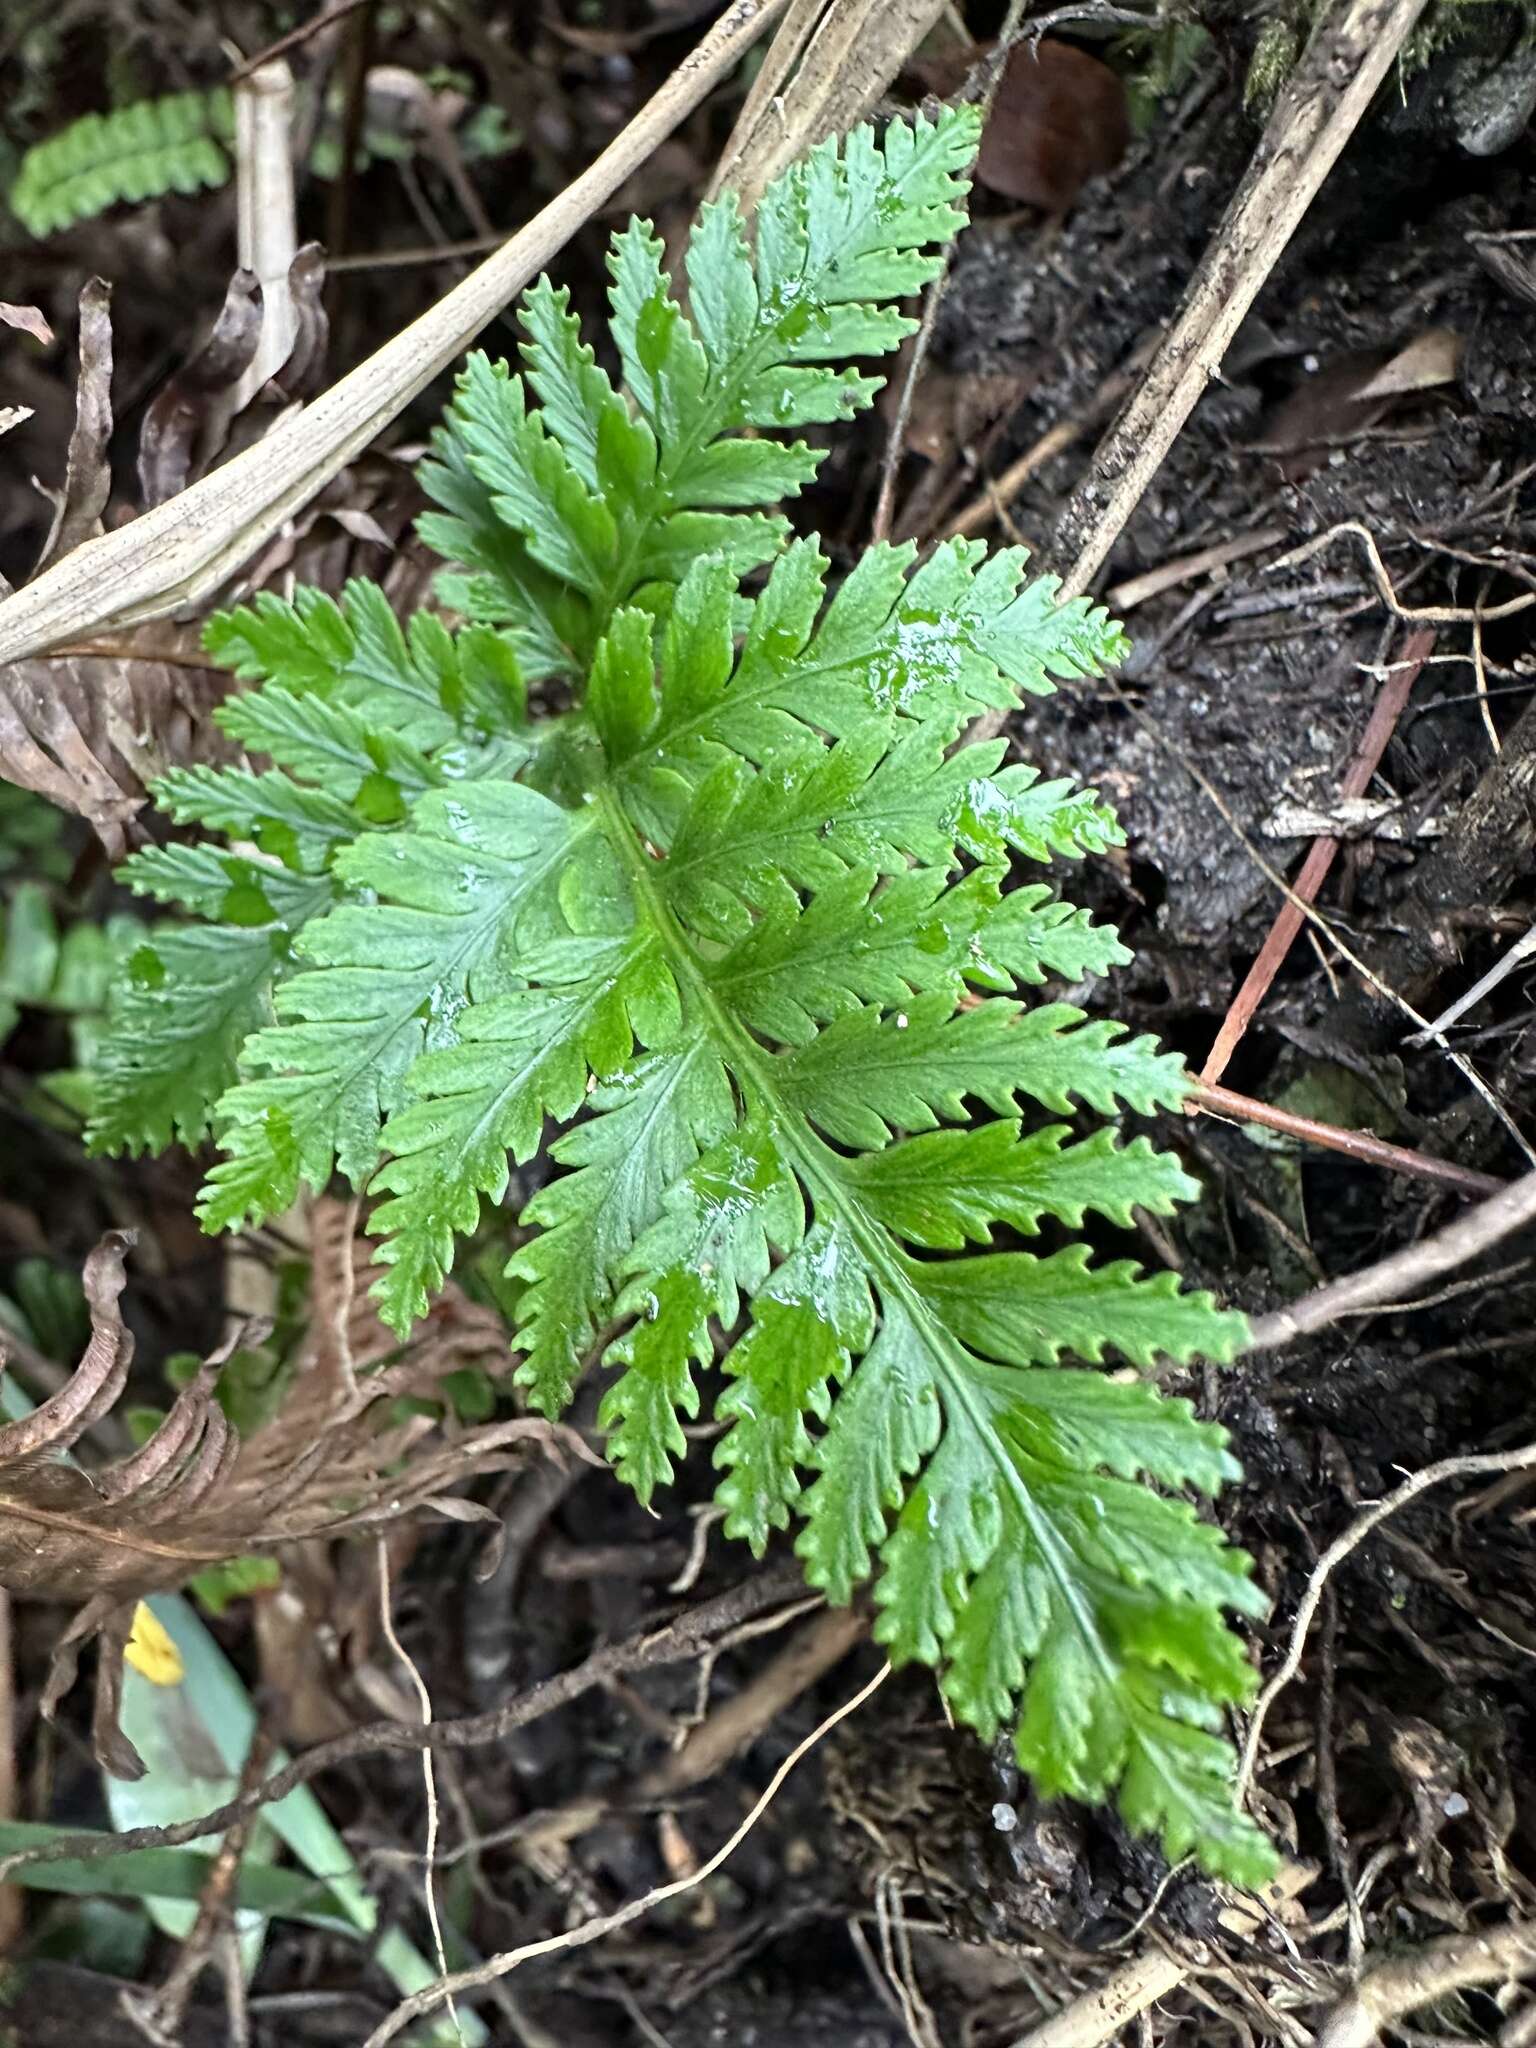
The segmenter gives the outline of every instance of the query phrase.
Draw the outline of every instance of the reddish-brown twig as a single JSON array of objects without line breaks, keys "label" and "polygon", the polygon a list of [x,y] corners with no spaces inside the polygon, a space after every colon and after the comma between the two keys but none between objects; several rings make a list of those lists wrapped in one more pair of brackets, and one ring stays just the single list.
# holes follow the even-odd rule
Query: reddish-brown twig
[{"label": "reddish-brown twig", "polygon": [[1366,1132],[1330,1125],[1271,1105],[1201,1080],[1192,1089],[1191,1107],[1263,1126],[1299,1140],[1345,1154],[1363,1163],[1443,1184],[1468,1195],[1482,1197],[1500,1192],[1507,1184],[1500,1179],[1424,1153],[1390,1144]]},{"label": "reddish-brown twig", "polygon": [[335,4],[280,37],[243,62],[229,74],[228,83],[235,83],[346,17],[365,4],[367,0],[337,0]]},{"label": "reddish-brown twig", "polygon": [[[1200,1076],[1204,1084],[1218,1083],[1255,1012],[1268,991],[1305,919],[1301,904],[1312,904],[1329,872],[1341,844],[1339,836],[1322,833],[1315,840],[1294,886],[1294,897],[1284,902],[1266,939],[1228,1011]],[[1413,635],[1381,690],[1357,750],[1343,778],[1339,794],[1347,799],[1365,795],[1418,675],[1434,646],[1434,632],[1424,628]]]}]

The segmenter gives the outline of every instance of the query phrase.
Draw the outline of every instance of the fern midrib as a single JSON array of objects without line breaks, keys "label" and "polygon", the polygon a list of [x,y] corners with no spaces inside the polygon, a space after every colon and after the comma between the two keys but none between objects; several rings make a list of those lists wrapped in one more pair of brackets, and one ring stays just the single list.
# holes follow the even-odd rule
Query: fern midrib
[{"label": "fern midrib", "polygon": [[[659,763],[664,764],[693,738],[701,738],[739,757],[751,759],[739,748],[709,731],[725,712],[741,707],[772,708],[771,697],[785,685],[785,671],[764,661],[765,674],[744,689],[734,673],[726,691],[682,724],[653,730],[643,749],[621,763],[615,772],[622,782]],[[886,720],[891,745],[925,734],[948,748],[961,730],[964,718],[947,712],[938,718],[921,716],[921,688],[912,701],[883,709],[871,699],[870,716]],[[828,675],[865,669],[883,652],[879,638],[893,622],[904,623],[917,614],[901,614],[905,591],[877,628],[875,641],[819,661],[803,653],[792,658],[795,689]],[[957,611],[948,620],[967,653],[989,662],[1009,692],[1013,707],[1019,702],[1019,688],[996,665],[971,635],[971,615]],[[784,715],[802,726],[808,722],[787,710]]]},{"label": "fern midrib", "polygon": [[1064,1544],[1032,1498],[1012,1460],[1002,1448],[972,1382],[971,1366],[906,1270],[908,1264],[842,1177],[837,1154],[780,1107],[770,1056],[719,1000],[690,942],[665,901],[654,866],[638,845],[613,789],[604,786],[596,801],[609,837],[654,928],[673,975],[703,1011],[731,1067],[764,1105],[792,1164],[814,1191],[820,1191],[843,1217],[880,1290],[898,1302],[930,1352],[946,1404],[961,1410],[991,1457],[1030,1532],[1087,1649],[1109,1685],[1117,1688],[1121,1675],[1083,1598],[1078,1576],[1066,1560]]},{"label": "fern midrib", "polygon": [[[663,453],[658,443],[658,461],[649,501],[616,565],[615,573],[604,592],[605,613],[597,634],[606,633],[613,610],[629,596],[637,562],[653,528],[676,510],[671,497],[671,481],[698,449],[721,435],[723,418],[740,400],[745,383],[769,362],[784,360],[771,354],[774,345],[783,347],[782,310],[766,318],[759,300],[759,330],[756,338],[718,379],[717,395],[707,401],[689,433],[670,451]],[[915,181],[939,143],[948,141],[942,128],[934,127],[905,170],[905,177]],[[884,177],[863,219],[864,226],[878,214],[881,199],[889,189],[890,180]],[[815,290],[836,273],[841,257],[834,253],[814,282]],[[806,272],[793,281],[805,288]]]}]

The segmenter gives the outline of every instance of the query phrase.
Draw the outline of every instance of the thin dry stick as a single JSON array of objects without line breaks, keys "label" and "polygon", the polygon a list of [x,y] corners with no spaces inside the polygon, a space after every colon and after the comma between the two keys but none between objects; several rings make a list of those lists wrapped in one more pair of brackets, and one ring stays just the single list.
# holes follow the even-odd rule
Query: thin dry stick
[{"label": "thin dry stick", "polygon": [[1260,1125],[1301,1141],[1339,1152],[1366,1164],[1452,1187],[1468,1195],[1486,1197],[1499,1193],[1510,1184],[1497,1178],[1418,1151],[1388,1143],[1367,1132],[1327,1124],[1199,1080],[1192,1086],[1190,1108]]},{"label": "thin dry stick", "polygon": [[1489,608],[1443,607],[1405,607],[1398,598],[1372,532],[1358,521],[1341,522],[1316,538],[1265,567],[1272,574],[1303,563],[1313,558],[1336,538],[1345,535],[1357,537],[1365,547],[1379,595],[1394,615],[1406,622],[1427,625],[1475,624],[1493,622],[1521,613],[1536,604],[1536,592],[1528,592]]},{"label": "thin dry stick", "polygon": [[1528,1173],[1474,1209],[1468,1210],[1440,1231],[1360,1271],[1310,1293],[1289,1306],[1257,1319],[1251,1324],[1249,1350],[1271,1349],[1312,1333],[1348,1316],[1393,1301],[1410,1299],[1416,1291],[1447,1272],[1455,1270],[1516,1231],[1536,1221],[1536,1172]]},{"label": "thin dry stick", "polygon": [[942,538],[970,537],[998,517],[998,508],[1014,496],[1040,467],[1064,451],[1117,406],[1135,385],[1135,373],[1128,368],[1115,371],[1092,395],[1084,412],[1053,424],[942,527]]},{"label": "thin dry stick", "polygon": [[176,649],[151,645],[135,646],[122,642],[94,640],[77,644],[67,643],[36,659],[48,661],[82,658],[95,658],[176,666],[228,674],[228,664],[193,649]]},{"label": "thin dry stick", "polygon": [[1517,968],[1536,953],[1536,924],[1533,924],[1497,963],[1468,990],[1437,1017],[1427,1032],[1414,1034],[1404,1042],[1414,1045],[1443,1032],[1458,1021],[1495,989]]},{"label": "thin dry stick", "polygon": [[1285,530],[1277,526],[1266,526],[1186,556],[1166,561],[1111,588],[1105,595],[1105,603],[1117,618],[1165,591],[1208,574],[1223,571],[1232,564],[1273,546],[1285,537]]},{"label": "thin dry stick", "polygon": [[1482,640],[1482,619],[1476,616],[1471,623],[1470,634],[1476,693],[1481,717],[1494,755],[1502,754],[1502,744],[1491,709]]},{"label": "thin dry stick", "polygon": [[327,258],[326,271],[329,277],[365,270],[426,266],[457,261],[463,257],[481,255],[504,244],[512,231],[499,229],[490,233],[445,243],[363,251]]},{"label": "thin dry stick", "polygon": [[1446,1458],[1420,1470],[1391,1493],[1365,1510],[1322,1554],[1312,1572],[1295,1617],[1285,1658],[1261,1691],[1249,1723],[1236,1782],[1236,1797],[1240,1801],[1245,1797],[1254,1775],[1263,1728],[1275,1700],[1299,1672],[1309,1632],[1324,1590],[1333,1572],[1377,1527],[1420,1494],[1448,1479],[1505,1473],[1536,1467],[1536,1442],[1511,1452],[1475,1454]]},{"label": "thin dry stick", "polygon": [[381,432],[648,157],[734,65],[781,10],[786,0],[737,0],[614,141],[537,216],[408,327],[301,412],[283,421],[265,438],[161,506],[72,552],[0,605],[0,664],[33,655],[67,639],[88,636],[194,604],[215,589]]},{"label": "thin dry stick", "polygon": [[[1201,1074],[1202,1083],[1217,1084],[1303,925],[1303,914],[1295,902],[1282,903],[1274,923],[1228,1011]],[[1339,792],[1344,799],[1364,797],[1399,720],[1413,686],[1434,645],[1434,631],[1424,628],[1409,641],[1402,665],[1395,665],[1382,686],[1357,750],[1342,779]],[[1318,835],[1293,886],[1301,904],[1314,902],[1343,842],[1335,834]]]},{"label": "thin dry stick", "polygon": [[358,7],[367,4],[367,0],[338,0],[336,4],[285,34],[246,61],[230,74],[229,83],[234,84],[353,13]]},{"label": "thin dry stick", "polygon": [[1065,516],[1065,530],[1083,532],[1076,558],[1064,582],[1065,595],[1083,593],[1113,545],[1222,359],[1263,284],[1391,66],[1427,0],[1336,0],[1280,94],[1255,156],[1187,293],[1182,312],[1161,346],[1140,389],[1104,441]]},{"label": "thin dry stick", "polygon": [[916,391],[922,375],[940,307],[948,286],[953,242],[944,251],[943,267],[929,286],[920,323],[906,367],[895,413],[888,433],[870,535],[871,544],[884,543],[890,536],[895,508],[896,488]]},{"label": "thin dry stick", "polygon": [[[228,1830],[211,1864],[194,1923],[184,1939],[165,1982],[157,1989],[130,1995],[128,2002],[150,2040],[178,2040],[191,1996],[208,1962],[228,1943],[234,1932],[234,1901],[253,1817],[247,1816]],[[274,1742],[266,1728],[257,1726],[241,1768],[241,1789],[253,1787],[264,1773]],[[243,2017],[244,1979],[238,1970],[227,1978],[232,2044],[249,2038]]]},{"label": "thin dry stick", "polygon": [[[17,1810],[17,1721],[10,1593],[0,1588],[0,1821],[14,1821]],[[18,1940],[25,1918],[24,1894],[20,1888],[5,1886],[0,1887],[0,1956],[9,1956]]]},{"label": "thin dry stick", "polygon": [[[638,1779],[623,1803],[638,1808],[675,1799],[678,1794],[712,1778],[734,1756],[746,1750],[780,1714],[838,1662],[867,1634],[868,1618],[856,1608],[823,1608],[755,1677],[695,1725],[679,1745]],[[584,1834],[613,1810],[613,1800],[586,1796],[514,1825],[516,1839],[527,1849],[549,1849]]]},{"label": "thin dry stick", "polygon": [[1383,2030],[1418,2009],[1432,2005],[1458,1991],[1479,1985],[1510,1982],[1536,1973],[1536,1920],[1517,1920],[1500,1930],[1445,1937],[1407,1954],[1391,1958],[1367,1972],[1358,1985],[1328,2013],[1316,2038],[1318,2048],[1374,2048]]},{"label": "thin dry stick", "polygon": [[655,1889],[611,1913],[593,1918],[570,1930],[496,1955],[479,1965],[454,1974],[404,2000],[368,2038],[362,2048],[382,2048],[409,2023],[431,2011],[450,1994],[476,1989],[502,1978],[526,1962],[596,1941],[652,1911],[655,1907],[698,1886],[722,1867],[754,1828],[793,1770],[833,1729],[863,1705],[890,1675],[891,1666],[885,1663],[874,1677],[800,1742],[774,1773],[765,1789],[736,1830],[712,1856],[689,1875]]},{"label": "thin dry stick", "polygon": [[[423,1780],[427,1807],[427,1823],[423,1862],[423,1884],[424,1898],[440,1980],[446,1982],[448,1966],[436,1894],[435,1871],[439,1825],[439,1808],[433,1752],[426,1747],[421,1751]],[[433,1718],[431,1696],[417,1665],[404,1648],[394,1628],[391,1606],[391,1578],[386,1537],[381,1534],[376,1539],[381,1630],[391,1651],[408,1674],[419,1705],[422,1726],[429,1726]],[[464,2034],[452,1994],[445,1995],[450,2017],[462,2043]],[[346,1240],[347,1263],[350,1267],[351,1239]]]},{"label": "thin dry stick", "polygon": [[[1163,1945],[1152,1946],[1013,2043],[1011,2048],[1101,2048],[1134,2019],[1183,1982],[1196,1965]],[[1311,1882],[1315,1872],[1311,1865],[1288,1862],[1262,1896],[1261,1905],[1237,1900],[1219,1913],[1220,1925],[1239,1936],[1252,1936],[1264,1925],[1264,1909],[1276,1915]]]}]

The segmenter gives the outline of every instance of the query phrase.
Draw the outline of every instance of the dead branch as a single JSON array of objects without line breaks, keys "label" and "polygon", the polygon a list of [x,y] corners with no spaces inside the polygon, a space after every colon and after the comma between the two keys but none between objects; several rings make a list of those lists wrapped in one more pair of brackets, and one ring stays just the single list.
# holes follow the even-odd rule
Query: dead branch
[{"label": "dead branch", "polygon": [[866,116],[936,20],[943,0],[794,0],[760,67],[720,159],[707,196],[712,198],[728,187],[735,190],[749,213],[771,179],[826,137],[846,131]]},{"label": "dead branch", "polygon": [[1367,1132],[1328,1124],[1263,1102],[1201,1079],[1193,1084],[1188,1108],[1263,1126],[1303,1142],[1333,1150],[1367,1164],[1456,1188],[1465,1195],[1492,1196],[1508,1185],[1496,1177],[1412,1149],[1393,1145]]},{"label": "dead branch", "polygon": [[[1043,2023],[1013,2043],[1011,2048],[1099,2048],[1184,1981],[1198,1965],[1196,1960],[1156,1944],[1114,1971],[1103,1983],[1077,1997]],[[1316,1873],[1313,1865],[1289,1862],[1256,1903],[1237,1899],[1218,1914],[1222,1927],[1239,1936],[1251,1937],[1263,1927],[1267,1915],[1283,1918],[1287,1906],[1305,1889]]]},{"label": "dead branch", "polygon": [[1251,1325],[1250,1349],[1259,1350],[1274,1348],[1322,1329],[1346,1316],[1390,1302],[1405,1301],[1430,1281],[1463,1265],[1509,1235],[1536,1220],[1536,1174],[1525,1175],[1438,1232],[1353,1275],[1340,1279],[1271,1314],[1257,1318]]},{"label": "dead branch", "polygon": [[1536,1973],[1536,1921],[1523,1920],[1497,1931],[1451,1936],[1375,1966],[1364,1975],[1356,1987],[1328,2013],[1317,2036],[1317,2048],[1375,2048],[1384,2029],[1413,2012],[1462,1989],[1478,1985],[1510,1982]]},{"label": "dead branch", "polygon": [[1075,540],[1076,553],[1063,588],[1068,596],[1084,591],[1131,515],[1224,355],[1263,284],[1391,66],[1427,0],[1336,0],[1281,94],[1250,166],[1186,296],[1183,310],[1157,352],[1142,384],[1101,445],[1062,519],[1061,532]]}]

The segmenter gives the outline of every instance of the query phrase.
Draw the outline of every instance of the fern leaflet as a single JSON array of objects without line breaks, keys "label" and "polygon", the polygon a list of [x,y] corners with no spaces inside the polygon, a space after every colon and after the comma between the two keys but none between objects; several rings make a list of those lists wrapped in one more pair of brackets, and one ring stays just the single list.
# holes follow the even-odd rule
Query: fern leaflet
[{"label": "fern leaflet", "polygon": [[84,117],[25,152],[9,196],[10,209],[31,234],[42,237],[121,202],[134,202],[222,186],[231,174],[227,146],[233,138],[232,99],[227,89],[204,92],[187,91]]}]

